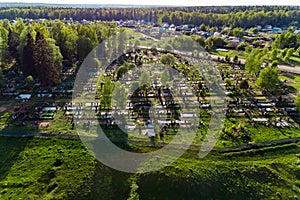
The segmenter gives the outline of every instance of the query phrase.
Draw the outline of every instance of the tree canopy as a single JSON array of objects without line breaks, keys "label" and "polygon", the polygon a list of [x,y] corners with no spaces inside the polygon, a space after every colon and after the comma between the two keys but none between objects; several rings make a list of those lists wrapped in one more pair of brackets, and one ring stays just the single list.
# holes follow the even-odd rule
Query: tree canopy
[{"label": "tree canopy", "polygon": [[263,61],[262,55],[259,49],[253,49],[249,55],[248,56],[245,63],[245,68],[248,72],[253,73],[258,73],[260,71]]},{"label": "tree canopy", "polygon": [[278,86],[277,85],[279,82],[279,77],[278,79],[279,74],[278,69],[275,67],[268,66],[262,70],[261,71],[256,83],[259,87],[267,91],[272,92],[276,90]]},{"label": "tree canopy", "polygon": [[1,69],[0,70],[0,89],[4,87],[5,85],[5,81],[4,76]]},{"label": "tree canopy", "polygon": [[299,92],[295,99],[295,104],[297,112],[300,112],[300,94]]},{"label": "tree canopy", "polygon": [[[176,25],[187,24],[201,25],[202,30],[207,29],[207,27],[203,27],[202,24],[212,27],[226,26],[233,27],[251,27],[256,26],[258,22],[262,25],[271,24],[275,26],[279,26],[299,23],[300,19],[300,12],[298,6],[239,6],[233,7],[231,6],[215,7],[206,6],[208,7],[192,7],[170,8],[154,8],[150,9],[144,8],[54,8],[41,7],[23,8],[11,8],[9,7],[0,9],[0,19],[6,18],[12,20],[18,18],[24,18],[38,19],[42,18],[51,19],[67,19],[71,18],[74,20],[80,21],[84,19],[89,20],[100,20],[104,21],[121,20],[144,20],[150,22],[158,23],[165,22]],[[240,30],[236,30],[234,34],[240,34]]]}]

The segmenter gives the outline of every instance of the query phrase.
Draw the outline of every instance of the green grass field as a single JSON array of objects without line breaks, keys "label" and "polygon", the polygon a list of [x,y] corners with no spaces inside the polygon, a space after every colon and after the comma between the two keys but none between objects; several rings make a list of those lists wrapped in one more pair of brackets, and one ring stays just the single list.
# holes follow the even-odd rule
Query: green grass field
[{"label": "green grass field", "polygon": [[228,50],[228,52],[218,51],[214,51],[210,52],[211,54],[216,55],[223,56],[227,56],[231,57],[231,62],[235,55],[236,55],[240,58],[246,59],[246,58],[248,55],[248,53],[243,51],[232,50]]},{"label": "green grass field", "polygon": [[[129,174],[113,170],[96,161],[82,144],[80,140],[62,139],[0,137],[0,199],[104,199],[273,199],[296,199],[300,194],[300,174],[299,145],[293,144],[243,152],[220,154],[212,153],[203,159],[199,159],[197,151],[188,151],[174,163],[169,166],[158,171],[142,174]],[[145,151],[145,147],[141,149],[135,147],[134,151]]]}]

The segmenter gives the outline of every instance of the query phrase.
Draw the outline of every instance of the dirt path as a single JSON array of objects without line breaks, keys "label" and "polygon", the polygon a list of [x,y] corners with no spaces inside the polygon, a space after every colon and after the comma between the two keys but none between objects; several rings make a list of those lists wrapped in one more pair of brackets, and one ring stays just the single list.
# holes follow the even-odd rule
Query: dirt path
[{"label": "dirt path", "polygon": [[[273,140],[262,142],[251,143],[249,144],[244,144],[236,146],[221,148],[216,148],[211,151],[213,152],[222,153],[220,154],[227,153],[240,152],[249,150],[260,149],[270,147],[274,147],[283,145],[288,144],[296,143],[300,142],[300,137],[297,137],[293,138],[287,138],[283,139]],[[16,132],[0,131],[0,137],[27,137],[48,138],[52,138],[50,137],[65,139],[77,139],[81,138],[77,135],[65,134],[42,133],[34,133],[20,132]],[[126,140],[119,138],[115,138],[113,139],[109,139],[113,142],[122,143],[126,142],[139,145],[152,146],[153,146],[151,142],[139,141],[130,140]],[[191,145],[189,149],[195,150],[199,150],[200,146],[195,145]],[[157,147],[162,147],[166,145],[161,142],[156,142],[155,145]],[[182,148],[182,144],[178,144],[178,148]],[[106,139],[98,139],[103,141]],[[175,145],[172,147],[176,147],[176,143]]]},{"label": "dirt path", "polygon": [[[278,70],[282,71],[296,74],[300,74],[300,66],[290,67],[292,66],[284,65],[278,65]],[[221,56],[209,54],[213,60],[218,60],[218,57],[222,59],[226,59],[225,58],[224,56]],[[240,59],[238,60],[242,63],[240,64],[245,64],[245,59],[238,58]],[[232,56],[231,59],[232,61]]]}]

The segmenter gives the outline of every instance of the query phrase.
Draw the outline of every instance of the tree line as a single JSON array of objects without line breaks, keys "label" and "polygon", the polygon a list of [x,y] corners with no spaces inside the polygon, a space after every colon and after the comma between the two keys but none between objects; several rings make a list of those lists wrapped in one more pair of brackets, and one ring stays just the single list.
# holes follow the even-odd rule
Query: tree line
[{"label": "tree line", "polygon": [[113,23],[109,23],[95,22],[90,25],[80,24],[72,24],[64,23],[60,20],[54,21],[47,20],[43,23],[39,23],[35,21],[31,21],[30,23],[25,23],[22,19],[18,19],[16,23],[11,24],[9,20],[4,20],[0,21],[0,69],[4,70],[12,67],[19,71],[26,77],[30,76],[39,81],[46,86],[53,86],[59,84],[61,80],[60,72],[62,71],[63,63],[64,60],[72,64],[79,65],[91,51],[95,47],[102,41],[115,33],[116,29],[116,25]]},{"label": "tree line", "polygon": [[185,24],[192,24],[197,25],[204,24],[208,26],[219,26],[242,27],[247,28],[258,25],[269,25],[280,26],[293,24],[298,25],[300,21],[300,6],[255,6],[251,7],[243,6],[233,7],[227,6],[229,7],[188,7],[174,8],[170,7],[162,8],[154,8],[150,9],[146,8],[64,8],[42,7],[13,8],[3,7],[0,10],[0,19],[8,19],[25,18],[36,19],[40,18],[51,19],[57,19],[72,18],[78,21],[85,19],[88,20],[100,20],[104,21],[121,20],[144,20],[149,22],[158,23],[166,22],[172,24],[178,25]]}]

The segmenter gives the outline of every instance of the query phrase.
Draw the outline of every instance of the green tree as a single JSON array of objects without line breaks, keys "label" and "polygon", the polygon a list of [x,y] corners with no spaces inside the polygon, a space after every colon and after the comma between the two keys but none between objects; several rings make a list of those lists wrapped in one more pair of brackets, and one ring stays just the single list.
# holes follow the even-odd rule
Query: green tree
[{"label": "green tree", "polygon": [[235,55],[233,61],[236,65],[237,64],[239,60],[238,55]]},{"label": "green tree", "polygon": [[285,61],[287,61],[292,57],[294,53],[294,49],[293,48],[289,48],[291,49],[288,49],[284,58]]},{"label": "green tree", "polygon": [[206,31],[206,27],[205,24],[201,24],[200,27],[201,32],[202,31]]},{"label": "green tree", "polygon": [[74,27],[68,26],[66,27],[62,22],[58,22],[53,24],[52,33],[54,40],[55,38],[56,43],[59,47],[62,55],[63,55],[64,59],[71,60],[72,60],[76,57],[77,51],[77,45],[78,35],[77,31]]},{"label": "green tree", "polygon": [[239,89],[246,90],[249,88],[249,84],[247,80],[242,80],[239,86],[241,88]]},{"label": "green tree", "polygon": [[77,32],[79,37],[77,41],[77,58],[79,61],[83,61],[86,57],[93,49],[93,48],[97,46],[98,42],[98,40],[96,32],[93,28],[82,25],[80,25]]},{"label": "green tree", "polygon": [[278,61],[276,60],[274,60],[271,65],[272,68],[277,68],[278,66]]},{"label": "green tree", "polygon": [[164,85],[166,85],[169,80],[170,82],[170,76],[168,68],[166,68],[162,73],[160,79],[161,83]]},{"label": "green tree", "polygon": [[122,31],[118,33],[116,38],[117,40],[118,53],[119,53],[123,54],[125,49],[126,49],[127,34],[126,31]]},{"label": "green tree", "polygon": [[224,38],[217,36],[218,37],[213,37],[212,41],[213,39],[213,47],[216,48],[221,48],[225,46],[226,46],[227,43],[226,42]]},{"label": "green tree", "polygon": [[109,108],[111,107],[112,99],[112,93],[114,85],[112,81],[108,78],[103,78],[104,85],[103,85],[101,101],[101,106],[105,108]]},{"label": "green tree", "polygon": [[244,32],[242,28],[235,28],[232,30],[233,36],[240,38],[242,38],[244,36]]},{"label": "green tree", "polygon": [[300,38],[298,35],[293,34],[293,31],[291,30],[289,30],[285,33],[283,33],[277,36],[272,44],[272,49],[278,49],[293,48],[297,48],[299,46],[300,42],[299,40]]},{"label": "green tree", "polygon": [[259,49],[253,49],[246,59],[245,66],[246,71],[257,74],[261,68],[263,61],[262,56]]},{"label": "green tree", "polygon": [[24,56],[24,49],[27,44],[28,40],[28,34],[30,34],[33,39],[34,40],[36,36],[36,32],[32,26],[31,25],[27,25],[27,26],[23,28],[19,36],[19,43],[17,48],[19,59],[21,66],[24,63],[27,58],[25,57]]},{"label": "green tree", "polygon": [[146,97],[148,93],[148,89],[150,86],[150,76],[149,72],[142,72],[140,77],[139,80],[139,88],[142,90],[144,90],[144,94]]},{"label": "green tree", "polygon": [[161,60],[159,61],[163,64],[168,65],[173,65],[175,61],[175,58],[172,54],[168,53],[169,54],[165,54],[161,56]]},{"label": "green tree", "polygon": [[225,61],[229,63],[230,62],[230,58],[227,54],[225,57]]},{"label": "green tree", "polygon": [[142,71],[141,76],[139,79],[139,83],[140,87],[147,86],[147,87],[150,86],[150,76],[149,72],[143,72]]},{"label": "green tree", "polygon": [[245,51],[246,47],[249,47],[249,44],[245,42],[242,42],[235,48],[240,51]]},{"label": "green tree", "polygon": [[295,99],[295,104],[297,112],[300,112],[300,92],[299,92]]},{"label": "green tree", "polygon": [[134,95],[138,95],[137,94],[139,90],[139,86],[140,86],[138,81],[134,81],[131,85],[131,88],[130,88]]},{"label": "green tree", "polygon": [[296,51],[296,53],[300,58],[300,45]]},{"label": "green tree", "polygon": [[47,86],[51,86],[56,85],[60,83],[61,79],[60,80],[59,68],[57,65],[56,55],[54,54],[53,50],[46,39],[43,34],[38,31],[37,33],[34,51],[34,59],[35,69],[39,78],[39,79],[43,85]]},{"label": "green tree", "polygon": [[268,66],[269,67],[266,67],[262,70],[261,71],[259,76],[256,82],[256,83],[260,88],[265,90],[271,92],[275,91],[277,89],[277,85],[279,82],[279,73],[277,68],[272,67]]},{"label": "green tree", "polygon": [[172,51],[173,49],[172,45],[170,44],[164,44],[164,49],[168,51]]},{"label": "green tree", "polygon": [[60,51],[60,48],[59,47],[55,45],[55,40],[54,40],[50,38],[48,38],[47,41],[51,54],[57,70],[60,72],[62,69],[62,63],[63,57]]},{"label": "green tree", "polygon": [[127,94],[126,89],[123,84],[119,83],[121,82],[116,82],[115,87],[114,85],[114,89],[112,93],[112,100],[114,104],[115,107],[120,109],[122,109],[120,110],[125,109],[127,101],[126,102],[127,98]]},{"label": "green tree", "polygon": [[116,74],[117,72],[117,79],[123,78],[122,77],[128,70],[126,66],[120,66],[117,70]]},{"label": "green tree", "polygon": [[208,37],[205,41],[205,48],[206,50],[210,50],[214,47],[213,38],[214,37]]},{"label": "green tree", "polygon": [[286,47],[285,50],[284,48],[281,52],[281,56],[280,54],[281,58],[281,59],[285,60],[288,50]]},{"label": "green tree", "polygon": [[11,58],[17,60],[15,61],[19,61],[19,57],[17,48],[19,44],[19,37],[16,32],[11,29],[9,30],[8,39],[8,48],[10,55]]},{"label": "green tree", "polygon": [[32,76],[30,74],[28,77],[27,75],[26,81],[29,86],[32,86],[34,83],[35,82]]},{"label": "green tree", "polygon": [[1,27],[1,24],[0,26],[0,62],[2,69],[7,68],[10,64],[10,58],[8,42],[8,38],[9,32],[5,27]]},{"label": "green tree", "polygon": [[273,49],[270,54],[271,61],[272,60],[276,60],[278,55],[278,50],[277,49]]},{"label": "green tree", "polygon": [[258,34],[259,31],[256,27],[254,28],[249,29],[249,32],[254,34]]},{"label": "green tree", "polygon": [[5,78],[3,74],[1,68],[0,71],[0,89],[4,87],[5,85]]},{"label": "green tree", "polygon": [[194,40],[202,47],[206,46],[205,45],[205,41],[204,37],[196,35],[193,35],[191,36],[193,40]]},{"label": "green tree", "polygon": [[31,34],[29,32],[27,35],[27,39],[26,44],[24,47],[22,59],[21,70],[25,76],[33,75],[31,76],[36,77],[37,77],[36,68],[35,70],[34,52],[35,45],[34,43],[34,39],[33,39]]}]

